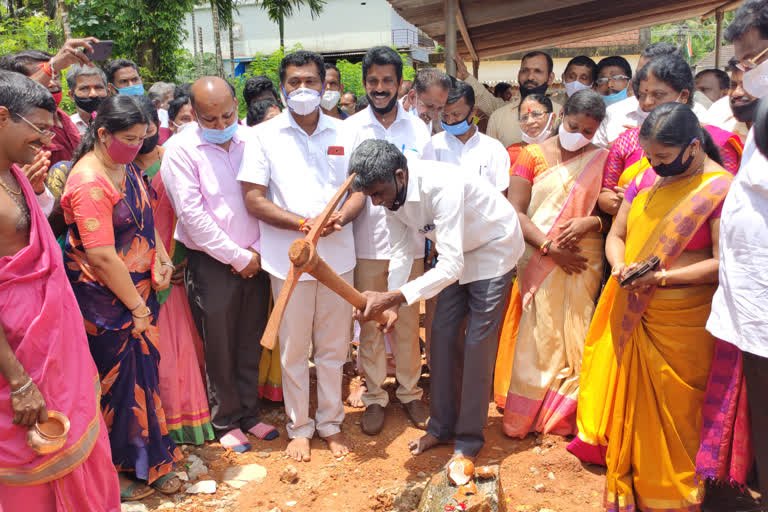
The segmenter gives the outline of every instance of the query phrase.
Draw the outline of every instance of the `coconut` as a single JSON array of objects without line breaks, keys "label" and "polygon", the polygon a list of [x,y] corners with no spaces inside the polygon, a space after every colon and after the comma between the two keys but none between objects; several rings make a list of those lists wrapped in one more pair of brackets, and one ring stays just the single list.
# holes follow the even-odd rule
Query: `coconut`
[{"label": "coconut", "polygon": [[463,486],[472,480],[474,473],[474,466],[473,462],[466,458],[462,457],[457,457],[448,465],[448,475],[449,479],[454,485]]}]

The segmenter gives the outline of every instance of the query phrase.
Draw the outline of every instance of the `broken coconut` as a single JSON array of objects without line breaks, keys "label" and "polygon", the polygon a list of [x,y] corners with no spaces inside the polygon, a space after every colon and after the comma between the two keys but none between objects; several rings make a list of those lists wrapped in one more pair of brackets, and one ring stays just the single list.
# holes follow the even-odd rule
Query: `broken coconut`
[{"label": "broken coconut", "polygon": [[473,463],[469,459],[462,457],[457,457],[448,465],[448,476],[450,481],[455,485],[460,487],[471,481],[473,477],[475,468]]}]

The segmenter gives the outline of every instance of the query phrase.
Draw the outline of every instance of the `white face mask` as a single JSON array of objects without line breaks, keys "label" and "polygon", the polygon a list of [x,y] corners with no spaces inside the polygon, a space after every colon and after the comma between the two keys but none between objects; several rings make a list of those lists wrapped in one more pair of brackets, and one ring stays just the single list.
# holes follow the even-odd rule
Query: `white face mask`
[{"label": "white face mask", "polygon": [[559,140],[562,147],[568,151],[575,152],[589,144],[592,140],[586,138],[579,132],[568,132],[562,123],[559,128]]},{"label": "white face mask", "polygon": [[542,142],[551,136],[551,124],[554,117],[554,113],[550,113],[547,123],[543,130],[536,136],[532,137],[527,134],[521,129],[522,140],[528,144],[537,144]]},{"label": "white face mask", "polygon": [[570,82],[564,82],[565,89],[568,97],[570,97],[577,92],[583,90],[587,89],[591,89],[591,85],[586,85],[577,80]]},{"label": "white face mask", "polygon": [[748,71],[743,74],[743,88],[747,93],[756,98],[760,98],[768,96],[768,59],[766,59],[754,69]]},{"label": "white face mask", "polygon": [[320,104],[321,107],[326,110],[331,110],[336,107],[340,99],[341,95],[340,91],[334,91],[326,90],[322,97]]},{"label": "white face mask", "polygon": [[283,94],[285,103],[289,109],[299,115],[304,116],[310,114],[317,109],[321,101],[321,94],[316,90],[305,88],[300,88],[293,91],[286,98],[284,86],[283,88]]}]

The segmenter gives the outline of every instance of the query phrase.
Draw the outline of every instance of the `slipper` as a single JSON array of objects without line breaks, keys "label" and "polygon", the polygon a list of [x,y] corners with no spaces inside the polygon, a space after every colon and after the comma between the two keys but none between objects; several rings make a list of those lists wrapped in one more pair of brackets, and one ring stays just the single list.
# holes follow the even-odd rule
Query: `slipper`
[{"label": "slipper", "polygon": [[229,431],[218,439],[223,448],[232,450],[238,453],[242,453],[251,450],[251,446],[244,434],[238,427]]},{"label": "slipper", "polygon": [[136,501],[141,500],[154,494],[155,490],[152,488],[147,486],[146,492],[140,494],[134,495],[134,491],[136,487],[142,485],[147,485],[142,482],[136,482],[133,483],[124,489],[120,491],[120,496],[121,502],[125,502]]},{"label": "slipper", "polygon": [[261,422],[249,429],[248,432],[257,438],[261,440],[265,440],[269,441],[279,437],[279,433],[276,428],[270,425]]},{"label": "slipper", "polygon": [[[164,494],[175,494],[181,487],[182,483],[178,476],[175,472],[171,472],[158,478],[152,482],[151,487],[160,492]],[[178,485],[167,489],[162,487],[164,484],[174,478],[178,478]]]}]

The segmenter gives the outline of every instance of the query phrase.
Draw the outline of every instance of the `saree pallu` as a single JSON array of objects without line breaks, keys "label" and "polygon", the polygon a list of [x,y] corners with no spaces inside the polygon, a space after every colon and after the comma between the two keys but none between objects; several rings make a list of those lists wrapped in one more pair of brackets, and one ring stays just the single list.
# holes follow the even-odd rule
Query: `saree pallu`
[{"label": "saree pallu", "polygon": [[[206,391],[201,373],[203,357],[203,343],[197,331],[184,287],[172,284],[168,289],[156,293],[160,306],[158,319],[160,360],[159,365],[159,392],[162,402],[169,434],[175,443],[200,445],[215,438],[211,423]],[[154,209],[155,228],[168,251],[174,265],[181,264],[186,254],[184,246],[173,239],[176,219],[159,172],[160,161],[145,171],[157,198]]]},{"label": "saree pallu", "polygon": [[[65,248],[65,260],[68,276],[84,318],[91,352],[99,372],[102,391],[101,407],[109,432],[113,462],[118,471],[135,473],[136,478],[150,482],[172,471],[174,462],[181,459],[181,453],[169,436],[159,392],[158,368],[160,359],[157,321],[159,309],[155,293],[151,286],[151,267],[155,259],[155,229],[149,194],[137,168],[132,164],[127,166],[123,198],[112,206],[115,251],[125,264],[136,288],[151,311],[149,328],[139,335],[132,335],[133,321],[131,313],[106,285],[100,282],[89,265],[74,212],[67,209],[70,186],[77,187],[70,176],[62,201],[69,228]],[[112,192],[92,193],[91,197],[100,197]]]},{"label": "saree pallu", "polygon": [[[699,447],[702,407],[714,349],[715,340],[705,329],[715,285],[665,289],[653,287],[640,293],[628,293],[612,278],[605,290],[589,333],[588,344],[611,344],[616,365],[583,367],[583,380],[592,380],[592,392],[602,392],[604,406],[591,420],[593,426],[605,421],[607,448],[592,446],[604,450],[607,466],[605,504],[608,511],[696,511],[703,498],[703,486],[696,481],[694,460]],[[715,172],[680,181],[657,189],[650,202],[646,203],[653,188],[640,191],[632,204],[628,219],[625,262],[642,261],[652,255],[660,256],[662,268],[670,268],[701,226],[724,199],[732,178],[727,172]],[[585,415],[580,409],[580,440]]]},{"label": "saree pallu", "polygon": [[11,350],[39,389],[49,410],[61,411],[70,421],[70,431],[65,445],[54,453],[42,456],[36,454],[26,443],[27,428],[12,424],[14,414],[10,405],[10,386],[4,377],[0,376],[0,398],[5,405],[0,411],[0,510],[36,512],[46,511],[120,511],[119,481],[112,465],[106,428],[99,409],[100,388],[97,370],[91,357],[85,332],[76,301],[66,276],[60,250],[29,183],[17,169],[12,168],[30,210],[29,244],[15,254],[0,258],[0,322]]},{"label": "saree pallu", "polygon": [[746,383],[743,373],[742,352],[736,345],[717,339],[702,414],[701,444],[696,459],[696,475],[702,478],[744,488],[754,459]]},{"label": "saree pallu", "polygon": [[[542,258],[537,248],[527,245],[525,254],[519,263],[519,277],[512,289],[501,333],[495,373],[494,394],[497,405],[504,408],[503,431],[510,436],[524,437],[530,430],[568,435],[575,431],[575,417],[582,349],[601,281],[603,262],[603,239],[600,233],[588,233],[578,245],[587,260],[587,269],[579,274],[568,275],[549,258]],[[607,152],[601,149],[589,152],[562,165],[551,168],[534,177],[528,215],[534,224],[547,234],[547,239],[555,239],[560,233],[562,224],[569,219],[589,216],[594,209],[600,189],[602,170]],[[536,152],[543,162],[538,146],[529,146],[526,150]]]}]

